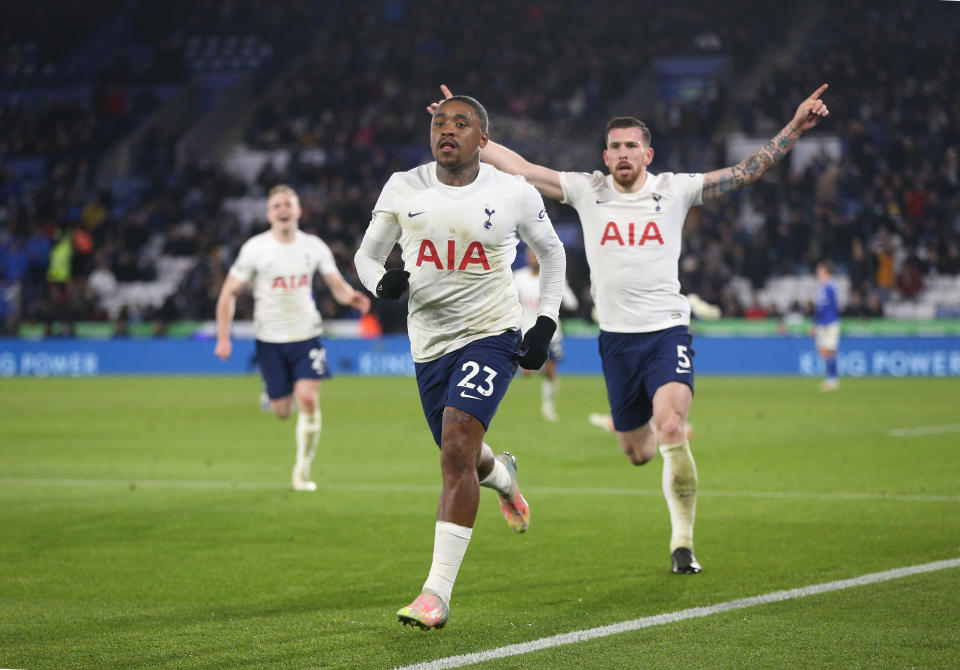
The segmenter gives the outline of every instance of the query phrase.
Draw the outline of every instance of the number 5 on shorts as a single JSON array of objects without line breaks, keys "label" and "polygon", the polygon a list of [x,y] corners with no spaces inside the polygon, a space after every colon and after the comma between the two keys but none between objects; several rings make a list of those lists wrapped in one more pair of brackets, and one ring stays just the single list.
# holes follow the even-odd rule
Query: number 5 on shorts
[{"label": "number 5 on shorts", "polygon": [[692,364],[687,352],[687,347],[684,345],[677,345],[677,367],[675,371],[678,374],[689,374],[692,370]]}]

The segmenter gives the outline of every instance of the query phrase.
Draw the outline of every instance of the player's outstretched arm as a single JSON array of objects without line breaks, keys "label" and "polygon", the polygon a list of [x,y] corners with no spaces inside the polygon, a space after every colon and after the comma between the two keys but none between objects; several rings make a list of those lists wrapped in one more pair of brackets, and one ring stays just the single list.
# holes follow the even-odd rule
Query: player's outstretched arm
[{"label": "player's outstretched arm", "polygon": [[817,125],[829,112],[826,105],[819,96],[828,88],[828,84],[823,84],[800,104],[793,119],[772,139],[735,166],[709,172],[704,177],[702,197],[703,201],[715,199],[757,181],[764,173],[786,156],[803,133]]},{"label": "player's outstretched arm", "polygon": [[[543,195],[559,201],[563,201],[563,194],[558,171],[532,163],[516,152],[491,140],[481,150],[480,156],[481,160],[504,172],[522,176]],[[450,98],[453,94],[445,84],[440,86],[445,99]],[[427,106],[427,111],[432,115],[442,101],[438,101]]]},{"label": "player's outstretched arm", "polygon": [[357,310],[363,315],[369,311],[370,307],[370,300],[366,295],[352,287],[343,277],[339,271],[336,271],[321,275],[324,281],[330,290],[333,297],[339,304],[350,306]]},{"label": "player's outstretched arm", "polygon": [[214,354],[226,362],[232,352],[232,343],[230,337],[230,331],[235,314],[237,297],[245,285],[239,279],[228,273],[220,292],[216,306],[216,324],[217,340]]}]

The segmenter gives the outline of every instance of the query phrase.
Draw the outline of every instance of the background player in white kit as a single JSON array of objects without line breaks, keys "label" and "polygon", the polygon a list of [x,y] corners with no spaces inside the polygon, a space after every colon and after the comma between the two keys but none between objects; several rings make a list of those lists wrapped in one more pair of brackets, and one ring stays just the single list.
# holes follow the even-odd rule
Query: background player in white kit
[{"label": "background player in white kit", "polygon": [[289,186],[277,185],[268,193],[267,218],[271,226],[269,230],[252,237],[243,245],[223,284],[216,306],[217,338],[214,354],[226,361],[232,353],[230,331],[235,313],[237,297],[245,286],[252,283],[254,296],[254,316],[257,353],[272,411],[282,420],[291,414],[291,398],[295,395],[298,414],[296,429],[296,460],[292,475],[292,487],[299,491],[316,491],[316,485],[310,478],[310,468],[318,444],[321,428],[319,401],[320,380],[330,376],[326,361],[326,353],[319,337],[322,331],[321,317],[316,307],[312,291],[314,273],[319,272],[337,302],[354,308],[365,314],[370,308],[370,298],[349,285],[338,270],[329,247],[318,237],[298,230],[301,208],[296,192]]},{"label": "background player in white kit", "polygon": [[[392,175],[381,194],[355,260],[363,284],[382,299],[398,299],[409,287],[408,330],[423,410],[440,453],[443,482],[438,507],[432,566],[420,596],[397,612],[400,622],[426,629],[443,627],[448,620],[451,591],[472,534],[479,503],[479,485],[495,489],[499,495],[501,512],[516,532],[526,531],[530,510],[516,484],[516,460],[507,451],[496,456],[483,438],[518,365],[535,370],[543,365],[557,323],[565,269],[565,252],[546,214],[541,196],[524,180],[479,163],[479,150],[487,141],[487,113],[479,102],[466,96],[456,96],[439,105],[432,117],[430,140],[435,162]],[[511,269],[521,237],[536,253],[542,264],[539,315],[534,325],[520,338],[520,307]],[[405,268],[384,270],[384,262],[399,240]]]},{"label": "background player in white kit", "polygon": [[[540,266],[535,253],[528,247],[526,253],[527,265],[514,271],[514,281],[517,288],[522,310],[522,329],[525,331],[534,325],[538,316],[539,304],[539,288]],[[541,370],[543,377],[541,389],[541,414],[546,421],[555,422],[559,420],[555,407],[554,399],[557,388],[557,363],[563,359],[562,331],[559,325],[551,341],[548,359]],[[565,280],[561,306],[569,310],[577,310],[579,303],[576,295]],[[524,374],[531,374],[528,370]]]},{"label": "background player in white kit", "polygon": [[[614,425],[621,448],[634,465],[643,465],[654,457],[658,447],[664,459],[662,486],[673,524],[670,546],[673,573],[695,574],[702,570],[693,553],[693,531],[698,473],[684,432],[693,394],[693,353],[689,331],[690,306],[680,292],[678,273],[682,226],[689,208],[752,183],[787,154],[802,134],[829,115],[820,95],[828,88],[825,83],[800,104],[793,119],[774,138],[736,165],[704,174],[648,173],[646,169],[654,157],[650,132],[644,123],[632,117],[616,117],[608,123],[603,157],[610,174],[562,172],[531,163],[508,148],[488,141],[481,159],[506,172],[522,175],[544,195],[574,206],[580,219],[601,331],[599,347]],[[443,95],[450,96],[449,88],[442,86]]]}]

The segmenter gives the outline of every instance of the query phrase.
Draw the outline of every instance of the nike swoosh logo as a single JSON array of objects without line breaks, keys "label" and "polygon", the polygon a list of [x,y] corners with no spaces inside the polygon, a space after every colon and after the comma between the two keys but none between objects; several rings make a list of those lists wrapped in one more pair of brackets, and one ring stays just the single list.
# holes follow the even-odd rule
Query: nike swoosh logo
[{"label": "nike swoosh logo", "polygon": [[686,370],[680,368],[676,368],[675,371],[678,374],[688,374],[692,371],[688,369]]},{"label": "nike swoosh logo", "polygon": [[545,210],[541,210],[539,214],[538,215],[538,219],[542,220],[543,219],[545,218]]},{"label": "nike swoosh logo", "polygon": [[460,395],[464,398],[473,399],[480,399],[479,397],[469,394],[468,394],[464,391],[462,391]]},{"label": "nike swoosh logo", "polygon": [[599,204],[604,204],[609,201],[596,200],[596,203]]},{"label": "nike swoosh logo", "polygon": [[412,212],[408,212],[408,218],[413,218],[422,214],[426,212],[424,211],[426,210],[414,213]]}]

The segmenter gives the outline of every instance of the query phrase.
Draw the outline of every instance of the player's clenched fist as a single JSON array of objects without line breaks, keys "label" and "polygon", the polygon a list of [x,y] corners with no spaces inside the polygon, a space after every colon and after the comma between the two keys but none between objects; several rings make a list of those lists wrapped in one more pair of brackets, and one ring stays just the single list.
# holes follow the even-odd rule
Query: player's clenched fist
[{"label": "player's clenched fist", "polygon": [[408,287],[408,280],[410,273],[401,269],[389,269],[381,278],[376,287],[376,295],[382,299],[397,300]]},{"label": "player's clenched fist", "polygon": [[549,346],[557,326],[556,322],[548,317],[542,315],[537,318],[536,323],[527,331],[523,338],[521,348],[523,352],[518,361],[520,366],[528,370],[538,370],[543,366],[547,359],[549,351]]}]

